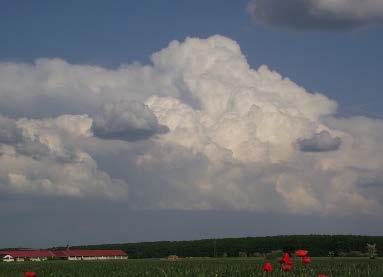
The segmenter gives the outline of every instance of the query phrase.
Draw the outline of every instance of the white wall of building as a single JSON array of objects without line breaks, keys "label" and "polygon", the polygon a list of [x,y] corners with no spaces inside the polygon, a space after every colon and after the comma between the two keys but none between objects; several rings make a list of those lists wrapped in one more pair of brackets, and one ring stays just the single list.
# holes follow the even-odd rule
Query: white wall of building
[{"label": "white wall of building", "polygon": [[13,257],[10,255],[6,255],[3,257],[3,261],[6,262],[13,262],[15,260],[14,257]]}]

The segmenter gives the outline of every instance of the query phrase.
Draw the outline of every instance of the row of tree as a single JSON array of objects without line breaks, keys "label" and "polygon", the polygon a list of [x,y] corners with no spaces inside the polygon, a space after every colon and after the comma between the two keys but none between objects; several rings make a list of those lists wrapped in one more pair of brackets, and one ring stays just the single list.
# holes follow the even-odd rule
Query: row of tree
[{"label": "row of tree", "polygon": [[148,242],[98,245],[78,246],[79,248],[90,249],[120,249],[126,251],[130,258],[155,258],[164,257],[174,254],[183,257],[227,257],[271,255],[277,251],[293,251],[296,249],[308,249],[311,256],[358,256],[368,254],[367,244],[376,244],[376,251],[378,255],[383,253],[383,236],[365,236],[343,235],[289,235],[287,236],[253,237],[237,238],[208,239],[189,241],[168,241]]}]

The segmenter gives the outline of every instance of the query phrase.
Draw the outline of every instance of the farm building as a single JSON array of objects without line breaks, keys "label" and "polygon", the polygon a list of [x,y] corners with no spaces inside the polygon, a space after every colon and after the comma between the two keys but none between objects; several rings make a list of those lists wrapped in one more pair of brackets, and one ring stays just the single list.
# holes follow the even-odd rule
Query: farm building
[{"label": "farm building", "polygon": [[127,254],[124,251],[120,250],[74,250],[76,249],[71,250],[67,249],[68,250],[54,251],[53,251],[56,257],[61,259],[74,260],[97,260],[118,259],[126,259],[128,258]]},{"label": "farm building", "polygon": [[9,255],[0,254],[0,258],[5,262],[11,262],[16,260],[11,256]]},{"label": "farm building", "polygon": [[15,261],[41,261],[46,260],[49,258],[61,259],[70,260],[97,260],[120,259],[126,259],[128,258],[127,254],[123,251],[119,250],[77,250],[68,249],[64,250],[57,251],[43,250],[12,250],[0,251],[0,258],[4,261],[8,262]]},{"label": "farm building", "polygon": [[10,250],[6,251],[0,251],[0,255],[3,255],[2,260],[5,261],[23,261],[27,260],[32,261],[39,261],[46,260],[49,258],[54,258],[55,256],[52,251],[46,250]]}]

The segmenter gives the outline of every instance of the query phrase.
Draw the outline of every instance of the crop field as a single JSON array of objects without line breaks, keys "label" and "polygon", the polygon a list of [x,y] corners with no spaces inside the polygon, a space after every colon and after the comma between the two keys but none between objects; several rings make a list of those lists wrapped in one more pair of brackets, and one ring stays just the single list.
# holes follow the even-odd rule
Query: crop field
[{"label": "crop field", "polygon": [[254,258],[237,258],[207,259],[190,258],[172,262],[156,259],[151,259],[116,261],[60,261],[0,263],[0,276],[13,277],[21,277],[25,271],[32,271],[36,272],[38,277],[47,276],[88,276],[97,277],[130,276],[134,277],[143,276],[161,276],[165,277],[188,276],[195,276],[199,277],[212,276],[212,277],[219,276],[233,277],[238,276],[289,276],[316,277],[321,274],[333,277],[351,276],[352,277],[364,277],[368,276],[383,277],[383,259],[377,259],[371,260],[364,258],[314,258],[311,264],[307,265],[303,265],[298,260],[294,262],[294,269],[290,272],[281,272],[278,262],[272,262],[274,268],[273,272],[268,273],[261,270],[263,260]]}]

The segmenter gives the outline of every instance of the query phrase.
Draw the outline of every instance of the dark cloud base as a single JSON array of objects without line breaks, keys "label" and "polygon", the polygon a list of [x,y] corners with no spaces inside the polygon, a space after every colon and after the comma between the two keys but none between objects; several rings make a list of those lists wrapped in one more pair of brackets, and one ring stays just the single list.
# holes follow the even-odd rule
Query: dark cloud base
[{"label": "dark cloud base", "polygon": [[383,14],[381,19],[376,17],[368,18],[361,18],[339,14],[333,11],[318,10],[316,6],[317,0],[253,0],[249,2],[247,9],[249,13],[253,16],[256,22],[267,25],[281,27],[285,27],[298,30],[307,31],[311,30],[322,31],[330,31],[351,30],[364,25],[383,22]]},{"label": "dark cloud base", "polygon": [[118,140],[135,141],[148,139],[156,135],[163,134],[167,133],[169,130],[166,126],[160,125],[155,129],[129,129],[123,130],[119,132],[118,131],[112,132],[106,132],[102,129],[99,129],[93,125],[92,130],[95,136],[103,139]]},{"label": "dark cloud base", "polygon": [[321,152],[334,151],[339,149],[341,145],[342,141],[339,137],[332,137],[328,131],[323,131],[317,134],[316,134],[311,138],[298,140],[298,145],[299,149],[303,152]]}]

